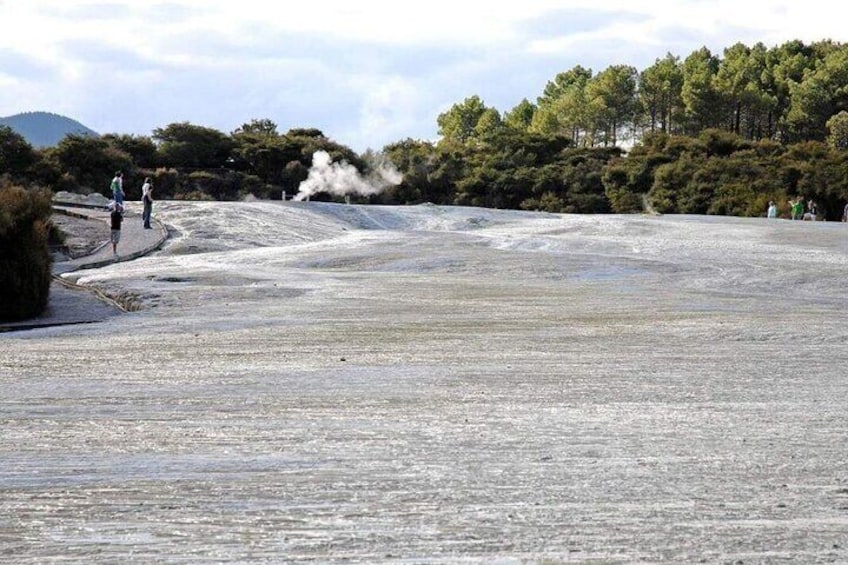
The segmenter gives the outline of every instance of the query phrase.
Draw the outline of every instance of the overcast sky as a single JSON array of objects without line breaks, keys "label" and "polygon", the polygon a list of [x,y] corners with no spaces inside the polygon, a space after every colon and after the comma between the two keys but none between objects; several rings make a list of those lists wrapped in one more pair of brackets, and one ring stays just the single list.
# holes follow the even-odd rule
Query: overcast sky
[{"label": "overcast sky", "polygon": [[99,132],[150,135],[155,128],[186,121],[228,133],[254,118],[270,118],[282,133],[293,127],[316,127],[336,141],[361,152],[407,138],[437,139],[437,115],[472,95],[479,95],[487,106],[506,112],[526,98],[534,103],[550,79],[578,64],[598,72],[614,64],[630,64],[641,70],[669,53],[683,58],[704,45],[719,55],[733,43],[777,45],[791,39],[848,41],[847,6],[831,0],[629,0],[525,0],[514,2],[429,0],[425,2],[326,0],[318,2],[273,2],[250,0],[89,1],[85,0],[0,0],[0,118],[26,111],[49,111],[70,117]]}]

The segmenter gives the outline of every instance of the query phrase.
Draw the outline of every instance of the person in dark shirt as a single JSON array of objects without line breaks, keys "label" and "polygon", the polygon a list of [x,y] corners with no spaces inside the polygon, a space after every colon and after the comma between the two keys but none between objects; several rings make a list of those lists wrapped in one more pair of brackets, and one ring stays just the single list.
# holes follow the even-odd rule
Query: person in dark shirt
[{"label": "person in dark shirt", "polygon": [[810,221],[817,221],[817,205],[814,200],[810,199],[808,203],[808,213]]},{"label": "person in dark shirt", "polygon": [[112,210],[110,217],[111,221],[111,234],[110,238],[113,250],[113,255],[117,255],[117,244],[119,243],[121,235],[121,227],[123,219],[123,208],[121,204],[116,203]]}]

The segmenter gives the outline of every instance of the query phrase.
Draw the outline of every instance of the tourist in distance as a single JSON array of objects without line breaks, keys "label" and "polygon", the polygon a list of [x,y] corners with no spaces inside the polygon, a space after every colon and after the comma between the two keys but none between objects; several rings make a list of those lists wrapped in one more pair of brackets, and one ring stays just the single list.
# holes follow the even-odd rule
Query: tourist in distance
[{"label": "tourist in distance", "polygon": [[110,186],[112,194],[112,200],[123,207],[124,199],[124,194],[122,186],[122,171],[117,171],[111,182]]},{"label": "tourist in distance", "polygon": [[771,219],[772,218],[776,218],[777,216],[777,208],[776,204],[773,200],[768,203],[770,204],[769,205],[767,211],[767,217]]},{"label": "tourist in distance", "polygon": [[152,207],[153,199],[152,195],[153,187],[150,177],[146,177],[142,187],[142,196],[143,210],[142,217],[144,229],[152,229],[151,223]]},{"label": "tourist in distance", "polygon": [[121,237],[121,229],[123,217],[123,208],[122,204],[115,202],[111,208],[110,221],[111,229],[110,236],[110,240],[112,244],[113,255],[117,256],[117,246]]}]

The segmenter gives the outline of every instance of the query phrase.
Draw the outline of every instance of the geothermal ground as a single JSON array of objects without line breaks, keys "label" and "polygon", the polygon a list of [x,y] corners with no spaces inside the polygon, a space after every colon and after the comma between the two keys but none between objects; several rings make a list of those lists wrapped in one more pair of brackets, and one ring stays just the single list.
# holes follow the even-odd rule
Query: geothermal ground
[{"label": "geothermal ground", "polygon": [[65,275],[72,280],[135,299],[142,309],[97,323],[0,333],[0,561],[11,563],[687,563],[848,563],[848,225],[835,223],[689,216],[575,216],[430,206],[376,207],[317,203],[157,203],[154,215],[172,230],[165,248],[142,259]]}]

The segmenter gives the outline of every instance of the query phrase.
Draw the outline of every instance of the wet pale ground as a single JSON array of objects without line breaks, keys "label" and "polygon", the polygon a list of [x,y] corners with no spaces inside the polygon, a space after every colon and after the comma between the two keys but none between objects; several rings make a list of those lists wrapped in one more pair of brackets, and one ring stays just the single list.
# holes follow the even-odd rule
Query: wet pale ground
[{"label": "wet pale ground", "polygon": [[115,294],[132,293],[144,308],[100,323],[0,334],[0,562],[17,563],[696,563],[848,563],[848,225],[834,223],[709,217],[569,216],[426,206],[390,208],[300,203],[159,203],[156,216],[173,229],[165,249],[142,259],[67,276]]}]

